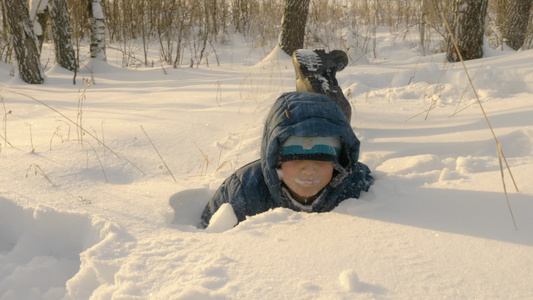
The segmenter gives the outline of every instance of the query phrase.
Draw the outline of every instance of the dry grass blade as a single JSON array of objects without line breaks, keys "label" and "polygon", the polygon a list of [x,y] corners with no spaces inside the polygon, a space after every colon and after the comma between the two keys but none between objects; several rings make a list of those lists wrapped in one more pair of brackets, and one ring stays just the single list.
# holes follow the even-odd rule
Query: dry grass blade
[{"label": "dry grass blade", "polygon": [[221,107],[220,103],[222,98],[221,86],[221,82],[217,80],[216,85],[217,90],[216,93],[216,100],[218,107]]},{"label": "dry grass blade", "polygon": [[108,179],[104,168],[100,158],[95,148],[87,141],[83,140],[82,143],[87,143],[92,149],[95,154],[96,157],[98,161],[100,166],[106,182],[107,184],[108,180]]},{"label": "dry grass blade", "polygon": [[112,149],[106,145],[103,141],[99,139],[93,134],[88,131],[79,124],[49,105],[29,95],[14,91],[6,89],[1,89],[9,92],[27,97],[32,100],[46,107],[59,115],[73,124],[83,132],[87,134],[94,139],[102,144],[102,146],[108,150],[117,157],[125,160],[134,167],[145,176],[147,174],[143,171],[136,165],[128,159],[120,155]]},{"label": "dry grass blade", "polygon": [[470,76],[456,42],[455,38],[443,13],[440,14],[442,18],[450,35],[452,42],[460,60],[474,94],[486,121],[489,127],[495,141],[497,149],[500,167],[500,171],[501,175],[504,192],[506,197],[507,203],[511,216],[515,229],[518,230],[514,216],[511,207],[506,187],[502,159],[503,159],[509,172],[511,178],[517,192],[519,191],[513,176],[502,149],[501,148],[501,144],[498,139],[495,133],[486,113]]},{"label": "dry grass blade", "polygon": [[424,97],[427,98],[432,98],[431,103],[429,108],[407,119],[406,121],[410,121],[410,120],[423,114],[425,114],[425,116],[424,120],[427,120],[429,116],[429,113],[436,107],[438,102],[441,98],[442,93],[444,92],[444,88],[442,83],[441,82],[442,78],[443,80],[444,75],[448,68],[445,64],[442,69],[438,80],[434,87],[433,92],[431,95],[427,92],[428,86],[425,93]]},{"label": "dry grass blade", "polygon": [[56,186],[55,185],[44,172],[40,166],[34,163],[32,163],[27,170],[26,174],[26,178],[28,178],[31,170],[33,166],[33,172],[35,176],[40,175],[44,177],[52,186]]},{"label": "dry grass blade", "polygon": [[219,172],[225,165],[229,163],[230,167],[232,167],[232,163],[228,161],[225,161],[225,162],[218,166],[216,170],[213,172],[215,173]]},{"label": "dry grass blade", "polygon": [[441,86],[441,82],[448,67],[445,65],[442,69],[437,83],[435,86],[433,93],[433,95],[437,95],[438,94],[438,97],[434,98],[429,109],[428,109],[424,120],[427,120],[429,116],[430,111],[437,106],[438,99],[439,100],[440,100],[442,92],[445,90],[442,87],[440,93],[436,93]]},{"label": "dry grass blade", "polygon": [[5,102],[4,102],[2,97],[0,95],[0,101],[2,104],[4,112],[3,126],[4,130],[4,136],[0,135],[5,142],[7,146],[8,143],[11,147],[12,145],[8,142],[7,137],[7,115],[12,113],[11,111],[7,111],[5,106]]},{"label": "dry grass blade", "polygon": [[151,139],[146,132],[142,125],[140,125],[141,128],[143,132],[150,142],[156,152],[163,163],[165,167],[168,171],[172,177],[175,182],[177,183],[177,181],[172,172],[171,171],[163,158],[156,147]]},{"label": "dry grass blade", "polygon": [[35,153],[36,148],[35,148],[33,144],[33,140],[32,127],[30,123],[26,123],[27,126],[29,126],[30,138],[31,149],[31,153]]},{"label": "dry grass blade", "polygon": [[194,143],[195,145],[202,155],[204,160],[202,162],[198,169],[200,171],[205,164],[205,169],[203,174],[201,175],[206,175],[208,170],[210,161],[209,158],[201,149],[196,143]]},{"label": "dry grass blade", "polygon": [[[472,104],[471,105],[467,105],[466,107],[460,110],[459,109],[460,104],[462,103],[462,100],[468,89],[470,85],[466,85],[462,94],[459,102],[457,103],[455,111],[450,117],[455,115],[467,108],[471,106]],[[475,78],[481,69],[483,63],[475,74],[474,73],[473,79],[475,79]]]},{"label": "dry grass blade", "polygon": [[224,165],[227,163],[225,162],[221,165],[220,163],[222,156],[223,151],[225,150],[230,139],[229,135],[228,137],[223,145],[220,150],[219,153],[217,164],[218,167],[217,168],[215,172],[215,173]]}]

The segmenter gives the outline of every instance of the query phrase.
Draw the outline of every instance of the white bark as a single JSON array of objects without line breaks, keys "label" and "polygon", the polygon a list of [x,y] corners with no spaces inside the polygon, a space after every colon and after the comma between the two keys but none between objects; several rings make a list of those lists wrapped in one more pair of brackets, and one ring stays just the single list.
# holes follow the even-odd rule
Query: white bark
[{"label": "white bark", "polygon": [[74,50],[71,38],[71,31],[70,22],[68,14],[66,0],[52,0],[50,3],[50,13],[52,24],[52,31],[54,40],[56,59],[57,61],[62,67],[71,71],[75,71],[77,68]]},{"label": "white bark", "polygon": [[8,1],[4,1],[4,6],[6,10],[5,15],[7,16],[10,32],[13,39],[13,46],[17,58],[19,71],[21,79],[24,81],[31,84],[41,84],[44,80],[44,78],[41,70],[40,57],[40,53],[37,39],[36,39],[30,19],[28,7],[26,0],[10,0]]},{"label": "white bark", "polygon": [[91,5],[91,17],[90,21],[91,37],[91,46],[90,44],[91,57],[94,58],[105,61],[106,60],[105,45],[105,26],[103,10],[102,4],[102,0],[92,0]]}]

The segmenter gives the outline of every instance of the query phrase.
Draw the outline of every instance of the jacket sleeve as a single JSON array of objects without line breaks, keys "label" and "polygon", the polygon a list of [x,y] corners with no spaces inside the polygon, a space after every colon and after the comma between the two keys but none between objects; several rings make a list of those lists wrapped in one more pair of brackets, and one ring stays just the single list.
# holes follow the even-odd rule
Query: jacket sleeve
[{"label": "jacket sleeve", "polygon": [[358,161],[355,171],[359,173],[361,180],[361,189],[365,191],[367,193],[370,187],[370,186],[374,184],[374,178],[372,177],[371,172],[368,166]]},{"label": "jacket sleeve", "polygon": [[347,179],[346,184],[340,191],[339,202],[351,198],[359,198],[362,191],[367,192],[372,184],[374,183],[374,179],[371,175],[370,169],[364,163],[357,162],[352,171],[351,176]]},{"label": "jacket sleeve", "polygon": [[231,204],[239,223],[246,218],[246,199],[241,180],[234,174],[233,174],[223,182],[206,206],[201,216],[202,220],[201,227],[206,228],[209,224],[211,218],[222,205],[222,204],[227,203]]}]

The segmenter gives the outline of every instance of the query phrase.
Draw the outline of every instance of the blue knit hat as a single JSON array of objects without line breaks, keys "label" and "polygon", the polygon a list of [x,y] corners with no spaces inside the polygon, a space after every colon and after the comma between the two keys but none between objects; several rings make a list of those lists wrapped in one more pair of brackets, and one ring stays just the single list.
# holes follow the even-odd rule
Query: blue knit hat
[{"label": "blue knit hat", "polygon": [[280,155],[280,162],[283,162],[295,160],[315,160],[322,161],[337,162],[341,149],[341,142],[340,137],[305,137],[291,136],[283,143]]}]

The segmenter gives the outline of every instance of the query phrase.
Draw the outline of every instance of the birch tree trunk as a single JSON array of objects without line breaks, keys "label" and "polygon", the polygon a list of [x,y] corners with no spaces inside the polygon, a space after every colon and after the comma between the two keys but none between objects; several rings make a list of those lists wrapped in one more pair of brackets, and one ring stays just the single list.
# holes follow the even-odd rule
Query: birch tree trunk
[{"label": "birch tree trunk", "polygon": [[427,15],[426,11],[427,7],[426,2],[425,0],[421,0],[419,5],[420,11],[419,26],[420,44],[422,52],[422,53],[425,57],[425,40],[426,30],[425,32],[427,21]]},{"label": "birch tree trunk", "polygon": [[513,49],[518,50],[523,47],[526,36],[531,8],[533,0],[509,0],[508,15],[508,26],[506,35],[507,41],[507,45]]},{"label": "birch tree trunk", "polygon": [[[6,11],[5,6],[3,1],[0,1],[0,7],[2,14],[2,29],[0,33],[0,38],[5,41],[9,41],[9,27],[7,22]],[[13,53],[13,47],[10,42],[6,44],[8,45],[5,45],[5,49],[4,51],[0,51],[0,60],[6,61],[11,61],[11,60]]]},{"label": "birch tree trunk", "polygon": [[66,0],[50,0],[50,13],[52,24],[52,31],[54,40],[56,60],[60,66],[68,70],[73,71],[77,71],[77,65],[75,57],[75,53],[71,38],[71,30],[68,11],[67,8]]},{"label": "birch tree trunk", "polygon": [[309,10],[310,0],[286,0],[285,4],[284,13],[282,21],[282,29],[280,34],[279,45],[282,50],[290,56],[296,50],[304,47],[305,29]]},{"label": "birch tree trunk", "polygon": [[4,0],[5,9],[15,52],[18,63],[18,67],[21,79],[26,83],[35,84],[41,84],[44,80],[43,75],[41,70],[40,55],[37,38],[35,36],[29,15],[28,4],[26,0]]},{"label": "birch tree trunk", "polygon": [[[479,59],[483,57],[483,43],[485,20],[488,4],[488,0],[454,0],[452,7],[451,16],[452,21],[450,25],[453,36],[463,60]],[[450,33],[448,33],[447,44],[447,59],[451,62],[459,62],[460,58],[455,48],[451,39]]]},{"label": "birch tree trunk", "polygon": [[104,14],[102,4],[103,0],[89,0],[90,25],[91,37],[91,42],[90,46],[91,58],[94,58],[105,61],[106,60],[105,45],[105,31]]}]

